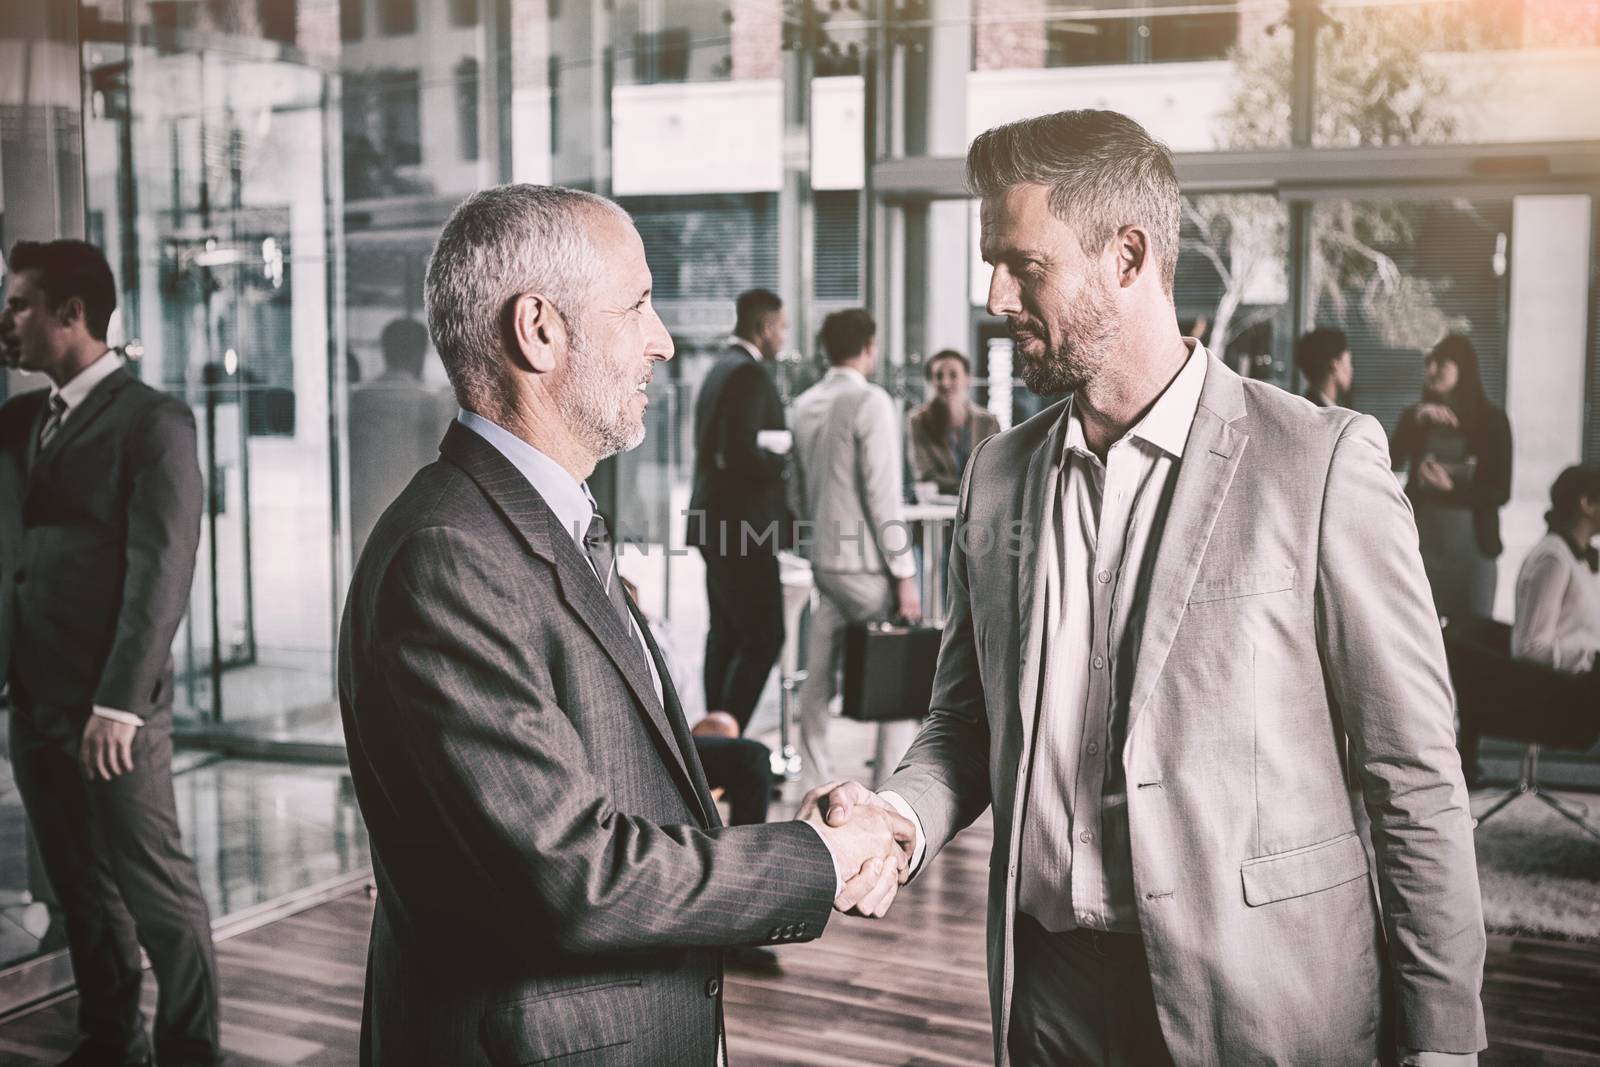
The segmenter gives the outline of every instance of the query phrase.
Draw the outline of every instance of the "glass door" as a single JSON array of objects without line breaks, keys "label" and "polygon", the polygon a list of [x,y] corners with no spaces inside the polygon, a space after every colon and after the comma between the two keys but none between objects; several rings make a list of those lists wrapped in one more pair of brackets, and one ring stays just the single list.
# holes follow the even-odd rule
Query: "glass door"
[{"label": "glass door", "polygon": [[336,515],[329,397],[335,288],[330,252],[337,194],[329,175],[331,73],[283,58],[271,43],[218,40],[197,34],[153,44],[85,43],[85,72],[91,96],[86,163],[91,238],[107,248],[123,289],[121,333],[140,378],[186,399],[194,412],[207,494],[198,567],[188,616],[176,639],[180,725],[196,737],[240,743],[341,744],[334,690]]}]

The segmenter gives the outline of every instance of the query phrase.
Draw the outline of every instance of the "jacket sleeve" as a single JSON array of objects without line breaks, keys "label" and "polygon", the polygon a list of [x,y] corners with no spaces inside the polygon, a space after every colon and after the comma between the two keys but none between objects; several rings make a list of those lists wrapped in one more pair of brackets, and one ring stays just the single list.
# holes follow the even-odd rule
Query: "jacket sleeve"
[{"label": "jacket sleeve", "polygon": [[185,404],[165,397],[144,414],[129,437],[126,463],[130,476],[125,576],[112,646],[94,693],[94,704],[144,716],[162,697],[156,690],[170,656],[173,639],[187,609],[199,541],[203,495],[193,415]]},{"label": "jacket sleeve", "polygon": [[775,400],[775,387],[760,364],[751,361],[734,368],[725,383],[719,404],[716,446],[722,469],[747,486],[763,486],[778,483],[783,477],[785,461],[783,456],[759,448],[756,442],[757,432],[763,429],[781,428],[781,416],[777,427],[768,426],[769,400]]},{"label": "jacket sleeve", "polygon": [[1483,438],[1478,447],[1478,461],[1471,489],[1470,505],[1478,509],[1491,510],[1503,507],[1510,500],[1512,472],[1512,440],[1509,420],[1499,408],[1490,408],[1484,415]]},{"label": "jacket sleeve", "polygon": [[[805,925],[799,940],[819,936],[830,915],[836,875],[829,851],[813,828],[797,821],[708,829],[692,825],[661,825],[618,809],[554,691],[546,659],[561,654],[562,635],[530,613],[526,587],[508,587],[502,569],[462,531],[434,528],[416,532],[403,544],[382,579],[372,616],[351,641],[359,678],[380,678],[389,704],[379,725],[394,734],[390,742],[363,746],[381,787],[388,790],[419,782],[427,803],[460,843],[461,852],[504,897],[504,915],[524,917],[528,936],[580,954],[685,946],[723,946],[766,942],[773,927]],[[641,759],[659,759],[652,748]]]},{"label": "jacket sleeve", "polygon": [[1331,458],[1322,509],[1316,591],[1317,630],[1328,686],[1351,744],[1351,757],[1371,826],[1379,892],[1400,1013],[1398,1045],[1437,1052],[1470,1053],[1486,1047],[1480,993],[1486,942],[1476,870],[1472,823],[1455,740],[1452,689],[1410,508],[1391,474],[1381,429],[1370,416],[1357,416],[1344,426]]},{"label": "jacket sleeve", "polygon": [[980,444],[971,459],[961,489],[956,530],[950,550],[947,611],[927,719],[898,768],[880,790],[895,793],[912,808],[927,847],[919,872],[941,847],[984,812],[991,804],[990,767],[990,736],[978,650],[972,621],[967,538],[962,532],[968,520],[971,473],[979,467],[983,449]]},{"label": "jacket sleeve", "polygon": [[917,569],[912,552],[910,527],[903,518],[902,504],[903,486],[900,435],[893,400],[882,390],[874,389],[858,409],[855,430],[859,490],[862,494],[863,510],[875,543],[890,575],[898,579],[913,577]]}]

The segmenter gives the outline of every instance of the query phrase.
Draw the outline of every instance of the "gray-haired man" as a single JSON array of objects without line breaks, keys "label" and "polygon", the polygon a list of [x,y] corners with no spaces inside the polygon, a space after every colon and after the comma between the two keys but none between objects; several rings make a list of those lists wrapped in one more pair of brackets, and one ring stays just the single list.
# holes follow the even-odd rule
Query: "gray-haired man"
[{"label": "gray-haired man", "polygon": [[[1466,793],[1453,743],[1451,690],[1410,512],[1389,470],[1386,443],[1376,421],[1341,408],[1314,409],[1274,387],[1241,379],[1178,330],[1172,294],[1181,205],[1170,154],[1128,118],[1108,111],[1072,111],[1007,125],[980,135],[968,153],[968,180],[982,200],[982,256],[993,268],[988,310],[1008,318],[1025,382],[1036,392],[1071,397],[977,448],[967,467],[950,570],[950,604],[928,723],[880,795],[850,783],[813,794],[835,823],[871,806],[899,807],[920,824],[913,870],[991,804],[995,810],[988,953],[997,1060],[1017,1064],[1341,1064],[1471,1062],[1485,1041],[1479,993],[1485,946]],[[1352,806],[1352,784],[1370,819],[1376,868],[1370,869]],[[1031,538],[1024,552],[992,550],[1018,522]]]},{"label": "gray-haired man", "polygon": [[356,793],[371,834],[378,888],[363,1027],[362,1063],[391,1065],[562,1062],[711,1065],[720,1058],[722,947],[807,940],[820,935],[832,904],[875,912],[891,890],[911,827],[896,815],[845,834],[820,822],[721,827],[670,679],[639,612],[624,594],[608,529],[583,483],[599,460],[642,442],[647,383],[674,346],[651,304],[651,278],[640,239],[623,210],[591,193],[517,184],[476,193],[446,223],[426,275],[428,327],[463,410],[442,441],[440,460],[421,470],[376,525],[356,569],[340,639],[340,696]]}]

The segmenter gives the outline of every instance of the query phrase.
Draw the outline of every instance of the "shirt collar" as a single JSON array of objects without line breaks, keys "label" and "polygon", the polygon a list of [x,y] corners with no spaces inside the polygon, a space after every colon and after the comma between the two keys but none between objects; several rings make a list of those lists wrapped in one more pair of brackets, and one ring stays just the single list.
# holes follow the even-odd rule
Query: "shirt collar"
[{"label": "shirt collar", "polygon": [[730,335],[728,342],[730,346],[734,346],[742,348],[753,358],[759,362],[762,358],[760,351],[750,341],[737,335]]},{"label": "shirt collar", "polygon": [[494,422],[468,410],[461,410],[456,418],[460,424],[476,433],[503,455],[525,478],[551,509],[564,529],[580,544],[587,531],[596,509],[594,500],[587,487],[557,462],[521,438],[511,433]]},{"label": "shirt collar", "polygon": [[111,350],[107,351],[82,370],[62,387],[51,386],[51,396],[60,396],[66,405],[66,413],[70,413],[84,402],[95,387],[123,366],[123,360]]},{"label": "shirt collar", "polygon": [[[1127,436],[1141,439],[1176,458],[1181,458],[1198,406],[1206,375],[1207,355],[1205,348],[1193,338],[1185,338],[1184,342],[1190,349],[1190,355],[1177,376],[1166,388],[1143,418],[1129,430]],[[1064,447],[1069,451],[1089,452],[1080,419],[1070,397],[1066,411],[1067,423]]]},{"label": "shirt collar", "polygon": [[853,377],[865,383],[868,379],[861,371],[854,367],[842,366],[830,366],[826,373],[825,377],[831,378],[848,377]]}]

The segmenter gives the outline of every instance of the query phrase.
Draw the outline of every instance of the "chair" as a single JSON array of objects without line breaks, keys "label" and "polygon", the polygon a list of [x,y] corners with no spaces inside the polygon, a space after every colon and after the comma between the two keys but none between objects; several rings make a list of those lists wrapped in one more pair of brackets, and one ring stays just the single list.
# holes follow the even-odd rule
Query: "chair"
[{"label": "chair", "polygon": [[1543,790],[1539,780],[1539,758],[1542,747],[1588,749],[1600,738],[1600,701],[1590,679],[1511,657],[1511,627],[1491,619],[1471,617],[1449,621],[1444,630],[1445,648],[1464,736],[1475,756],[1477,736],[1488,735],[1527,742],[1517,785],[1490,804],[1474,821],[1480,826],[1521,796],[1535,797],[1598,839],[1600,831],[1589,819],[1586,808],[1574,806]]}]

